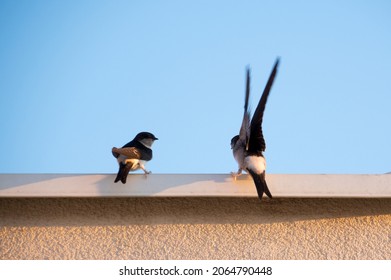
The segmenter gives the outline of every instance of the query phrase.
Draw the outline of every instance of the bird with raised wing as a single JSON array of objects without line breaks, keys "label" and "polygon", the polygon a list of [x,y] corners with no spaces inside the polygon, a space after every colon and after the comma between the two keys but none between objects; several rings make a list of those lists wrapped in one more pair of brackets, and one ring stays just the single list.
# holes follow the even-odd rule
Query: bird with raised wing
[{"label": "bird with raised wing", "polygon": [[126,183],[127,177],[130,171],[134,171],[140,169],[144,171],[145,175],[152,173],[146,170],[145,166],[146,162],[152,160],[152,151],[151,147],[155,140],[159,140],[152,133],[146,132],[139,132],[133,140],[126,144],[121,148],[112,147],[112,152],[113,156],[117,159],[119,165],[119,169],[118,173],[114,182],[120,181],[124,184]]},{"label": "bird with raised wing", "polygon": [[264,192],[271,199],[272,195],[268,187],[265,179],[266,161],[263,154],[266,148],[266,146],[262,130],[263,115],[268,97],[276,75],[279,62],[278,57],[277,59],[258,104],[250,123],[250,112],[248,107],[250,92],[250,71],[247,67],[246,76],[246,83],[245,100],[243,121],[240,130],[239,135],[234,136],[231,140],[231,148],[233,151],[233,155],[239,166],[238,171],[230,173],[235,179],[244,171],[250,174],[255,184],[259,199],[262,199]]}]

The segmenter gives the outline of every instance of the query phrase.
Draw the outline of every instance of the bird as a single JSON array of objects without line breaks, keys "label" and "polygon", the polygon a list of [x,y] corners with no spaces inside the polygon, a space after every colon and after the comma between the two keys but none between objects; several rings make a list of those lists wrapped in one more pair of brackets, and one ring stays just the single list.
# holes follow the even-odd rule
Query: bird
[{"label": "bird", "polygon": [[152,173],[146,170],[145,166],[146,162],[151,160],[153,155],[151,147],[155,140],[159,139],[149,132],[141,132],[136,135],[134,139],[120,148],[113,147],[112,152],[113,156],[117,159],[119,166],[119,170],[116,177],[114,181],[116,184],[119,180],[125,185],[127,178],[129,172],[141,169],[144,171],[145,175]]},{"label": "bird", "polygon": [[264,90],[252,118],[250,123],[249,97],[250,95],[250,70],[247,66],[246,73],[246,87],[245,96],[244,113],[239,135],[234,136],[231,140],[231,147],[234,157],[237,162],[239,167],[237,172],[230,172],[234,179],[244,171],[250,174],[255,184],[258,196],[261,201],[264,193],[271,199],[272,195],[267,185],[265,177],[266,161],[263,153],[266,149],[266,145],[262,130],[263,115],[268,97],[276,75],[279,62],[279,58],[277,58]]}]

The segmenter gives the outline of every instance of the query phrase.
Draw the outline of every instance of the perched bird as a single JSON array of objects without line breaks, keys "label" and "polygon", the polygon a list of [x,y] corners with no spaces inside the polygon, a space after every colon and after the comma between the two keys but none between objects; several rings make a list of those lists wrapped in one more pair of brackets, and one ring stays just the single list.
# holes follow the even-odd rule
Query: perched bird
[{"label": "perched bird", "polygon": [[278,57],[274,66],[260,100],[250,123],[250,112],[248,108],[248,105],[250,93],[250,71],[247,67],[246,76],[246,86],[244,112],[243,119],[239,135],[234,136],[231,140],[231,148],[233,151],[233,155],[239,166],[238,172],[232,172],[231,174],[235,179],[244,171],[248,172],[252,177],[256,187],[259,199],[262,199],[264,192],[270,199],[272,196],[266,182],[265,177],[266,162],[263,153],[265,150],[266,146],[262,131],[262,127],[263,115],[265,107],[273,82],[276,75],[279,62]]},{"label": "perched bird", "polygon": [[139,132],[133,140],[128,143],[121,148],[112,147],[112,154],[117,160],[119,164],[119,170],[116,178],[114,182],[116,183],[120,180],[124,185],[126,181],[129,171],[134,171],[139,169],[143,170],[145,174],[150,174],[150,171],[146,171],[144,164],[152,159],[152,151],[151,147],[155,140],[159,140],[152,133],[146,132]]}]

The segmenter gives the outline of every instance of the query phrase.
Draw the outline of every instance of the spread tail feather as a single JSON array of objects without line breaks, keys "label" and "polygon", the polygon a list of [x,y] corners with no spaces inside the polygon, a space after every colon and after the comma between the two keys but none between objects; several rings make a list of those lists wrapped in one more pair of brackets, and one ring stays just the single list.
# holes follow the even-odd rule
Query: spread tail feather
[{"label": "spread tail feather", "polygon": [[253,171],[248,169],[248,171],[252,177],[255,184],[259,199],[261,200],[263,196],[264,192],[270,198],[272,198],[272,195],[269,189],[268,188],[265,178],[265,172],[261,173],[263,174],[258,174]]}]

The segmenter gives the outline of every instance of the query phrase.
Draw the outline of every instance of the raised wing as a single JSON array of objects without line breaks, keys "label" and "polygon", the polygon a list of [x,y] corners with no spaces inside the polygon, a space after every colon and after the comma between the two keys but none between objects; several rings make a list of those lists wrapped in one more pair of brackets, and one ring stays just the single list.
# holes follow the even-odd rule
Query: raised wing
[{"label": "raised wing", "polygon": [[244,112],[242,124],[240,130],[239,137],[239,141],[243,142],[241,143],[246,143],[246,147],[247,146],[250,134],[250,112],[248,108],[249,99],[250,93],[250,70],[247,66],[246,73],[246,86],[245,97]]},{"label": "raised wing", "polygon": [[261,98],[254,113],[253,117],[251,121],[250,130],[250,136],[248,146],[248,154],[254,154],[261,155],[264,150],[265,152],[266,146],[265,141],[263,136],[262,127],[263,115],[268,97],[276,75],[279,62],[279,58],[277,58],[272,71],[270,75],[264,90]]}]

